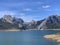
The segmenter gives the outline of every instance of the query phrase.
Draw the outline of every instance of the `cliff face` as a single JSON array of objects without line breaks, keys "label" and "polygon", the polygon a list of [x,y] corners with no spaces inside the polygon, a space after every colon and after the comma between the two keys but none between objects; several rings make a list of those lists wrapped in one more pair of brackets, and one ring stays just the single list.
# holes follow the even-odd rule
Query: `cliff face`
[{"label": "cliff face", "polygon": [[25,27],[28,29],[36,29],[37,22],[33,20],[31,21],[23,24],[27,25]]},{"label": "cliff face", "polygon": [[49,17],[39,21],[35,21],[33,20],[29,22],[24,22],[23,19],[19,18],[16,18],[9,15],[6,15],[0,19],[0,29],[9,29],[13,28],[22,29],[60,29],[60,16],[56,15],[49,16]]},{"label": "cliff face", "polygon": [[28,29],[60,29],[60,16],[56,15],[52,15],[42,20],[38,21],[33,21],[26,23],[25,22],[25,27]]},{"label": "cliff face", "polygon": [[43,21],[38,27],[38,29],[60,29],[60,16],[56,15],[51,15],[53,16],[50,16]]},{"label": "cliff face", "polygon": [[6,16],[2,17],[2,21],[5,22],[7,22],[13,24],[23,23],[24,22],[21,18],[17,18],[13,17],[10,15],[4,15]]},{"label": "cliff face", "polygon": [[0,29],[8,29],[15,28],[19,28],[20,23],[21,25],[25,22],[20,18],[17,18],[13,17],[10,15],[6,15],[0,19]]},{"label": "cliff face", "polygon": [[13,17],[9,15],[4,15],[4,17],[2,17],[2,21],[4,22],[13,23]]}]

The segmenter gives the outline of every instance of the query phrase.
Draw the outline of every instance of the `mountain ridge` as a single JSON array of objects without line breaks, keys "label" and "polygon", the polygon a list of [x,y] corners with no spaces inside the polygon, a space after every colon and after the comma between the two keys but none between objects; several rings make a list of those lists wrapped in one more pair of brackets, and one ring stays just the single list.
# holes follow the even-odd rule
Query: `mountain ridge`
[{"label": "mountain ridge", "polygon": [[1,18],[0,19],[0,29],[12,29],[12,28],[24,30],[29,29],[60,29],[60,16],[56,15],[52,15],[44,19],[37,21],[32,20],[31,22],[24,22],[24,20],[20,18],[13,17],[10,15],[6,15]]}]

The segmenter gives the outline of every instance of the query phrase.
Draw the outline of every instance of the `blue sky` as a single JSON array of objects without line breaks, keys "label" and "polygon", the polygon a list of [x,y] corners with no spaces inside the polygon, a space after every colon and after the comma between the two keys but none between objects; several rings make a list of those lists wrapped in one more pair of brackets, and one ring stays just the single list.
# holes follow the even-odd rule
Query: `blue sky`
[{"label": "blue sky", "polygon": [[1,17],[5,15],[11,15],[15,17],[21,18],[25,21],[26,21],[37,20],[35,21],[43,19],[53,14],[57,14],[60,15],[60,0],[0,0],[0,17]]}]

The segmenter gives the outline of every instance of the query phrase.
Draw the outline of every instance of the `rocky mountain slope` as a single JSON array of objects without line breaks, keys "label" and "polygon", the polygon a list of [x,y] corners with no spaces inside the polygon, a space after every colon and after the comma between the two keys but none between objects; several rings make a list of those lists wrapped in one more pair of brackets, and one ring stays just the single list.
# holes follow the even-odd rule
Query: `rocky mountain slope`
[{"label": "rocky mountain slope", "polygon": [[18,29],[20,24],[22,25],[24,21],[20,18],[16,18],[9,15],[6,15],[0,19],[0,29],[10,29],[15,28],[13,29]]},{"label": "rocky mountain slope", "polygon": [[60,16],[56,15],[51,15],[53,16],[50,16],[43,21],[38,27],[38,29],[60,29]]},{"label": "rocky mountain slope", "polygon": [[35,21],[33,20],[29,22],[24,22],[23,19],[19,18],[13,17],[10,15],[5,15],[1,18],[0,19],[0,29],[14,29],[12,28],[17,29],[22,29],[20,30],[25,29],[23,30],[28,29],[60,29],[60,16],[56,15],[52,15],[44,19],[39,21]]}]

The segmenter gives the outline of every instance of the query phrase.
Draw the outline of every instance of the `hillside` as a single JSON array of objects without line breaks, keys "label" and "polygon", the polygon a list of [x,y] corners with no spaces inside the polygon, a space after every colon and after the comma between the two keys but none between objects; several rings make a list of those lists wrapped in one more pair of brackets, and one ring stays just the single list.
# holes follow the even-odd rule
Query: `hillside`
[{"label": "hillside", "polygon": [[0,19],[0,29],[14,29],[12,28],[17,29],[19,28],[19,24],[22,24],[23,22],[23,20],[18,18],[13,17],[9,15],[6,15]]},{"label": "hillside", "polygon": [[43,21],[38,27],[38,29],[60,29],[60,16],[56,15],[51,15],[53,16],[50,16]]},{"label": "hillside", "polygon": [[24,20],[20,18],[13,17],[9,15],[6,15],[1,18],[0,19],[0,29],[14,29],[12,28],[17,29],[22,29],[20,30],[30,29],[60,29],[60,16],[56,15],[52,15],[44,19],[37,21],[31,20],[33,21],[28,22],[24,22]]}]

